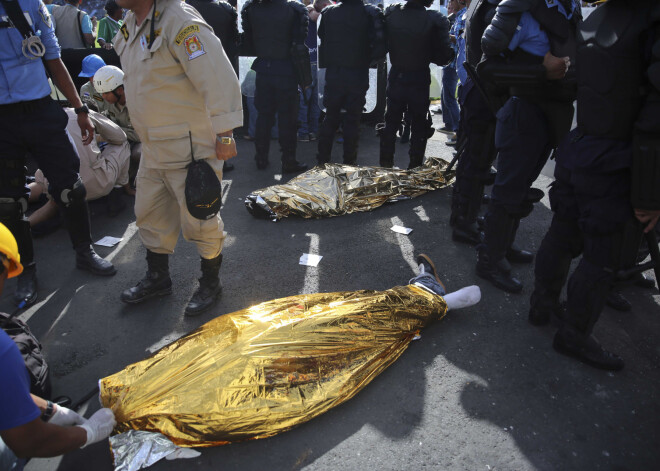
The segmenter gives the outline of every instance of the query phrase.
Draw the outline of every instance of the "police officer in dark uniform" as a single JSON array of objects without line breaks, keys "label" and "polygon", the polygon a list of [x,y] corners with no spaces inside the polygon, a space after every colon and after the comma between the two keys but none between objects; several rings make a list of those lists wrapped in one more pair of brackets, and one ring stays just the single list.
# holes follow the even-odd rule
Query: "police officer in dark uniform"
[{"label": "police officer in dark uniform", "polygon": [[[484,95],[494,91],[482,83],[477,86],[469,75],[467,81],[462,84],[459,93],[459,100],[461,104],[461,133],[465,140],[465,145],[459,157],[453,194],[450,223],[453,227],[452,237],[455,241],[476,245],[480,243],[480,232],[477,225],[477,219],[481,205],[485,185],[493,184],[494,176],[490,169],[496,155],[494,138],[496,121],[493,111],[497,105],[497,97]],[[467,62],[475,69],[482,57],[481,40],[483,33],[494,17],[496,7],[500,0],[473,0],[467,12],[465,33]]]},{"label": "police officer in dark uniform", "polygon": [[363,4],[362,0],[343,0],[338,4],[328,6],[323,10],[318,35],[321,40],[319,55],[320,68],[326,68],[323,102],[326,109],[326,114],[320,129],[317,160],[320,165],[330,161],[334,136],[342,121],[342,109],[343,111],[344,164],[356,165],[359,136],[359,126],[369,84],[369,69],[370,63],[384,59],[386,50],[383,12],[375,6]]},{"label": "police officer in dark uniform", "polygon": [[498,153],[498,168],[485,221],[483,242],[478,247],[477,274],[499,288],[508,292],[516,293],[522,290],[522,283],[512,276],[510,263],[531,263],[534,254],[519,249],[513,244],[520,220],[531,213],[534,202],[543,196],[534,197],[529,189],[540,173],[550,154],[570,128],[572,122],[575,91],[574,73],[568,69],[574,61],[576,28],[582,18],[579,0],[502,0],[497,7],[495,16],[483,35],[482,46],[486,58],[479,66],[480,77],[485,81],[507,88],[511,96],[497,113],[495,143]]},{"label": "police officer in dark uniform", "polygon": [[298,92],[298,82],[292,58],[292,49],[294,45],[304,45],[308,27],[308,12],[303,4],[293,0],[249,0],[244,6],[241,13],[243,30],[242,40],[243,54],[258,56],[251,67],[256,73],[255,105],[258,112],[255,141],[257,169],[265,169],[268,165],[268,156],[270,144],[270,135],[277,113],[279,133],[279,141],[282,151],[282,172],[287,173],[295,173],[306,169],[308,165],[300,163],[296,160]]},{"label": "police officer in dark uniform", "polygon": [[564,139],[556,154],[555,181],[550,191],[550,201],[554,213],[551,225],[538,252],[535,273],[535,290],[531,297],[530,323],[545,324],[558,312],[558,298],[573,258],[582,252],[582,258],[569,280],[567,288],[568,300],[562,326],[554,338],[553,349],[598,368],[617,371],[625,365],[620,357],[604,350],[592,334],[616,273],[634,265],[642,232],[653,230],[660,214],[660,47],[660,3],[654,0],[609,0],[586,19],[579,32],[577,56],[578,104],[578,127]]},{"label": "police officer in dark uniform", "polygon": [[239,34],[237,20],[238,15],[235,8],[230,4],[225,1],[205,0],[186,0],[186,2],[195,8],[200,14],[206,23],[212,27],[216,36],[220,39],[224,50],[228,57],[238,77],[238,50]]},{"label": "police officer in dark uniform", "polygon": [[[76,255],[76,266],[98,275],[113,275],[117,272],[111,263],[99,257],[92,249],[88,209],[85,198],[86,192],[79,175],[79,159],[66,133],[67,115],[50,97],[51,91],[44,64],[53,79],[77,113],[84,143],[89,144],[93,138],[93,126],[87,115],[88,111],[81,101],[69,74],[60,58],[60,49],[54,35],[51,19],[43,3],[38,0],[21,0],[0,3],[0,40],[4,46],[0,48],[0,122],[0,220],[16,238],[24,270],[19,278],[14,300],[19,306],[35,303],[37,296],[36,268],[29,223],[25,215],[29,193],[25,176],[25,159],[28,151],[37,162],[50,184],[50,193],[62,208]],[[82,136],[71,136],[78,140]]]},{"label": "police officer in dark uniform", "polygon": [[425,9],[431,6],[434,0],[409,0],[408,2],[391,5],[385,9],[386,34],[388,49],[392,66],[388,78],[385,124],[380,141],[380,166],[392,168],[395,149],[396,133],[401,124],[403,114],[407,110],[411,120],[410,157],[409,168],[415,168],[423,164],[428,134],[427,113],[428,115],[430,84],[431,80],[429,66],[431,62],[441,66],[447,65],[454,56],[449,37],[449,20],[439,12]]}]

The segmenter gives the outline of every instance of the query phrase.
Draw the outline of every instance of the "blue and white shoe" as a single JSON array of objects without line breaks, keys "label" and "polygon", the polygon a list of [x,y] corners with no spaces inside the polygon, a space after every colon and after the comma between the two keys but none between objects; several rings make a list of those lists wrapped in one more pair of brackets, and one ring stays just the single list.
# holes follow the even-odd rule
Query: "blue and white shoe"
[{"label": "blue and white shoe", "polygon": [[416,261],[419,265],[420,272],[419,275],[411,279],[408,283],[421,287],[438,295],[444,296],[447,293],[445,287],[439,278],[434,264],[428,256],[424,254],[419,254]]}]

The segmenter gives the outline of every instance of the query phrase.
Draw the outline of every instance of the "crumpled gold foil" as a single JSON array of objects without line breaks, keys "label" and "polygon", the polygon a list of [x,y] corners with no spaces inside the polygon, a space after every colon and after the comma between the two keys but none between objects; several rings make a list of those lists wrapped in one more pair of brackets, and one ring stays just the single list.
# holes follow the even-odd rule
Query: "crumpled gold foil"
[{"label": "crumpled gold foil", "polygon": [[154,355],[100,381],[102,406],[114,408],[117,422],[115,432],[125,432],[131,429],[162,433],[179,446],[208,447],[242,440],[269,437],[313,418],[351,398],[400,356],[419,330],[445,315],[447,307],[443,298],[417,286],[410,285],[382,291],[358,291],[299,295],[266,302],[234,313],[221,316],[158,351]]},{"label": "crumpled gold foil", "polygon": [[372,210],[388,202],[412,198],[427,192],[448,186],[454,179],[455,172],[444,173],[449,163],[439,158],[427,158],[424,165],[411,170],[403,170],[378,167],[362,167],[328,163],[323,166],[316,167],[294,178],[285,184],[272,186],[252,192],[245,200],[246,207],[253,216],[270,219],[278,219],[293,215],[306,218],[319,218]]}]

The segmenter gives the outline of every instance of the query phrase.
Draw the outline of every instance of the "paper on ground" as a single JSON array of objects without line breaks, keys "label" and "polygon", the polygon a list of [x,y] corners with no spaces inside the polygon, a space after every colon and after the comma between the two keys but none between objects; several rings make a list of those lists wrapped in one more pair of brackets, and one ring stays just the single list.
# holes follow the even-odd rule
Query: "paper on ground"
[{"label": "paper on ground", "polygon": [[397,225],[395,225],[391,227],[391,230],[398,233],[407,235],[411,233],[412,231],[412,229]]},{"label": "paper on ground", "polygon": [[95,245],[105,246],[108,247],[112,247],[119,243],[123,239],[110,236],[106,236],[99,240],[99,241],[95,242]]},{"label": "paper on ground", "polygon": [[323,256],[312,254],[304,254],[300,257],[299,264],[302,265],[310,266],[314,267],[318,266],[319,263]]}]

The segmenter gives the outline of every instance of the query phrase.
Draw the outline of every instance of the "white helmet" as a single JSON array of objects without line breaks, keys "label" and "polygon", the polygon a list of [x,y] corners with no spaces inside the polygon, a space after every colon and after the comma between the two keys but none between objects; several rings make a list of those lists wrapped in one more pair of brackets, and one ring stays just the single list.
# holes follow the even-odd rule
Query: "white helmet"
[{"label": "white helmet", "polygon": [[94,74],[93,81],[93,85],[97,92],[101,94],[111,92],[123,85],[123,80],[124,74],[122,70],[115,66],[107,65],[102,67]]}]

